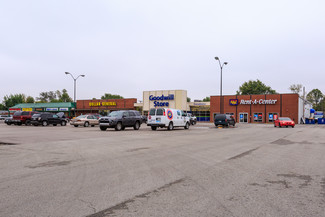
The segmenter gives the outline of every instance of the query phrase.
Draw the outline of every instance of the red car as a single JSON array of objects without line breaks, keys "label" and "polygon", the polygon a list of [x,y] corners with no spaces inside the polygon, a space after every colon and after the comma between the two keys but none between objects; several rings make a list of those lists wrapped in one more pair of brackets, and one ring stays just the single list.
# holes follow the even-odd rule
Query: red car
[{"label": "red car", "polygon": [[280,117],[274,121],[274,127],[280,126],[278,127],[284,127],[284,126],[286,127],[291,126],[293,129],[295,125],[295,122],[290,119],[291,118],[285,117]]}]

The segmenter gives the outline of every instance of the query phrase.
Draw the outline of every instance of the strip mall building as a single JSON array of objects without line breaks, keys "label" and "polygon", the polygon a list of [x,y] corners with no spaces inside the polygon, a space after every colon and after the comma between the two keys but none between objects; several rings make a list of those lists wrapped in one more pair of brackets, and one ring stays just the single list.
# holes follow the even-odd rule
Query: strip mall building
[{"label": "strip mall building", "polygon": [[10,112],[17,111],[28,111],[65,112],[67,116],[80,115],[80,114],[93,113],[107,114],[113,111],[120,110],[137,110],[146,116],[151,108],[171,108],[183,110],[191,113],[196,116],[198,121],[213,122],[215,114],[224,113],[234,115],[236,122],[245,123],[272,123],[276,117],[289,117],[297,123],[302,123],[301,120],[310,117],[310,110],[312,106],[309,102],[305,101],[297,94],[284,94],[262,95],[232,95],[222,96],[222,101],[219,96],[210,96],[210,102],[187,102],[187,90],[154,90],[152,91],[143,91],[143,100],[138,102],[137,98],[115,99],[109,99],[77,100],[76,107],[74,103],[31,103],[20,104],[10,108]]},{"label": "strip mall building", "polygon": [[274,121],[278,117],[289,117],[297,123],[301,123],[304,118],[310,116],[310,110],[313,106],[308,102],[304,101],[298,94],[272,94],[268,95],[230,95],[219,97],[221,96],[211,96],[210,99],[210,120],[213,121],[216,114],[222,113],[234,115],[236,122],[245,123],[269,123]]}]

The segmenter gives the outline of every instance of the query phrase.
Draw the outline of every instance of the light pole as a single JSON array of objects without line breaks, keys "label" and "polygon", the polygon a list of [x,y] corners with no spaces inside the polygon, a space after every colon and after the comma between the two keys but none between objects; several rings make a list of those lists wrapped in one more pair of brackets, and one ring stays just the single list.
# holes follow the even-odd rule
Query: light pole
[{"label": "light pole", "polygon": [[224,113],[223,112],[222,109],[223,111],[222,107],[223,108],[222,91],[222,70],[225,64],[226,65],[229,63],[227,62],[223,62],[223,64],[221,64],[220,59],[217,57],[214,58],[219,62],[219,63],[221,71],[220,87],[220,114]]},{"label": "light pole", "polygon": [[76,82],[79,77],[85,77],[85,75],[80,75],[76,78],[74,78],[74,77],[71,73],[67,72],[64,73],[67,74],[71,74],[69,75],[73,78],[74,82],[74,103],[76,103]]}]

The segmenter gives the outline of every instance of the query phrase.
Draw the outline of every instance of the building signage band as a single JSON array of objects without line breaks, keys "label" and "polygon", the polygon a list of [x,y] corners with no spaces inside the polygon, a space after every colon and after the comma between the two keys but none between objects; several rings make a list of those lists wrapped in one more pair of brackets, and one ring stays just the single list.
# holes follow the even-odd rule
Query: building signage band
[{"label": "building signage band", "polygon": [[32,111],[34,109],[30,108],[22,108],[22,111]]},{"label": "building signage band", "polygon": [[170,100],[174,100],[174,94],[170,94],[167,96],[162,95],[160,96],[156,96],[150,95],[149,98],[150,101],[154,101],[154,107],[161,107],[165,106],[167,107],[169,106],[169,102],[158,102],[161,101]]},{"label": "building signage band", "polygon": [[58,111],[58,108],[46,108],[46,111]]},{"label": "building signage band", "polygon": [[21,109],[19,108],[9,108],[9,111],[21,111]]},{"label": "building signage band", "polygon": [[276,104],[277,100],[275,99],[271,99],[267,100],[263,99],[258,99],[260,100],[254,99],[256,100],[242,100],[241,99],[240,104],[249,104],[247,105],[254,104],[269,104],[271,105]]},{"label": "building signage band", "polygon": [[89,106],[91,107],[95,106],[99,107],[97,106],[116,106],[116,102],[89,102]]},{"label": "building signage band", "polygon": [[68,111],[70,109],[66,108],[60,108],[59,111]]}]

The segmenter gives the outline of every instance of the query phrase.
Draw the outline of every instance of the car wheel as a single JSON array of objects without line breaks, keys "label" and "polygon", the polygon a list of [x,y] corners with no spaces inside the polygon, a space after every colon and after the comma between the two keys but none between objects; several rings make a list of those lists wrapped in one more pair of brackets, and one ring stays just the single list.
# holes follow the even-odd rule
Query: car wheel
[{"label": "car wheel", "polygon": [[283,126],[279,125],[280,128]]},{"label": "car wheel", "polygon": [[140,124],[137,120],[134,126],[134,130],[139,130],[140,126]]},{"label": "car wheel", "polygon": [[274,126],[275,127],[276,127],[275,123]]},{"label": "car wheel", "polygon": [[120,122],[119,121],[115,127],[115,130],[118,131],[120,131],[122,128],[122,123]]},{"label": "car wheel", "polygon": [[26,120],[25,125],[28,126],[32,123],[31,122],[30,120]]},{"label": "car wheel", "polygon": [[79,125],[74,125],[74,127],[79,127]]},{"label": "car wheel", "polygon": [[291,127],[294,128],[294,126]]},{"label": "car wheel", "polygon": [[126,127],[122,126],[121,130],[125,130],[125,128]]},{"label": "car wheel", "polygon": [[173,124],[174,123],[170,122],[167,129],[169,130],[173,130],[174,126],[173,128]]},{"label": "car wheel", "polygon": [[66,121],[62,121],[61,124],[61,126],[66,126]]},{"label": "car wheel", "polygon": [[42,124],[42,126],[47,126],[48,124],[48,122],[47,121],[43,121]]},{"label": "car wheel", "polygon": [[11,125],[11,123],[7,123],[7,125]]},{"label": "car wheel", "polygon": [[288,128],[288,126],[285,127]]},{"label": "car wheel", "polygon": [[107,127],[101,126],[100,125],[100,130],[105,131],[106,131]]},{"label": "car wheel", "polygon": [[190,123],[189,125],[188,121],[184,127],[184,129],[189,129]]},{"label": "car wheel", "polygon": [[157,130],[157,127],[155,126],[151,126],[152,131],[153,130]]},{"label": "car wheel", "polygon": [[21,122],[16,124],[19,126],[23,125],[22,124]]},{"label": "car wheel", "polygon": [[85,122],[84,125],[84,127],[88,127],[89,126],[89,122]]},{"label": "car wheel", "polygon": [[57,126],[57,124],[53,124],[53,126]]}]

